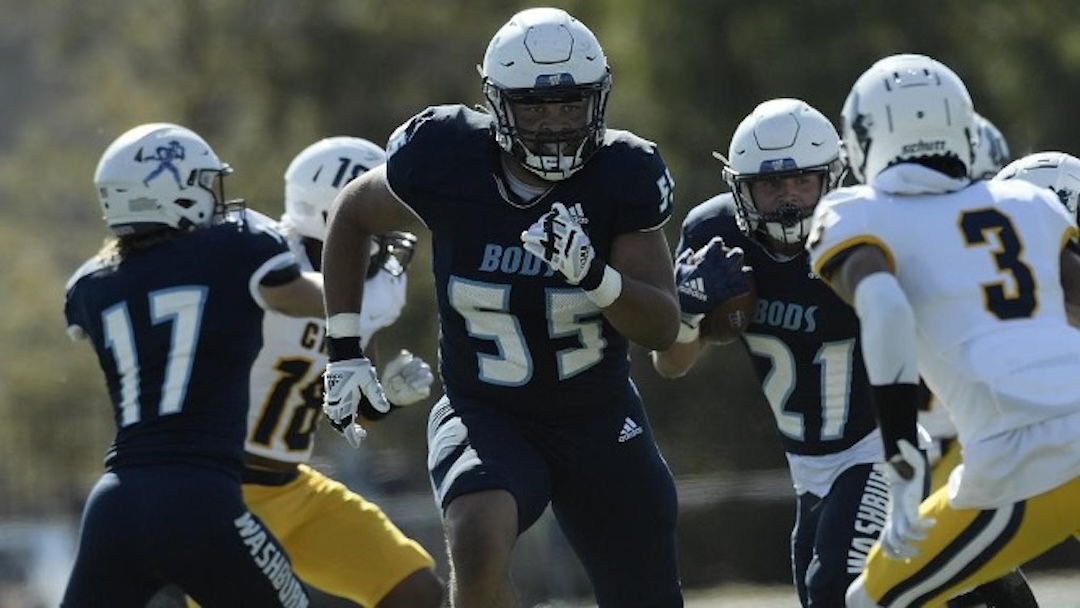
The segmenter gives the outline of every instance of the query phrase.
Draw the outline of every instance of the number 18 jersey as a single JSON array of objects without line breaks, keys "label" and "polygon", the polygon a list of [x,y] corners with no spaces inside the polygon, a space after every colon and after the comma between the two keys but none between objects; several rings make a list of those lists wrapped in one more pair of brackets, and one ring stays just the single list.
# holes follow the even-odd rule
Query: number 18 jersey
[{"label": "number 18 jersey", "polygon": [[[285,463],[304,463],[309,460],[314,448],[314,434],[321,411],[323,388],[322,376],[327,360],[327,350],[324,319],[291,317],[274,311],[267,311],[263,319],[263,344],[251,369],[250,394],[247,437],[245,447],[247,453]],[[362,345],[367,347],[377,330],[395,323],[405,303],[407,282],[406,275],[381,270],[365,282],[361,335]],[[313,266],[299,236],[283,226],[279,226],[303,271],[314,271]]]}]

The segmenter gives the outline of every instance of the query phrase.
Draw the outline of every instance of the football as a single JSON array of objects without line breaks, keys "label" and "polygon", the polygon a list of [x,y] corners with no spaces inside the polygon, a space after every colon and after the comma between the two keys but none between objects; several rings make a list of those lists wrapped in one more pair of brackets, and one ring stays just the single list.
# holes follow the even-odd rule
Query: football
[{"label": "football", "polygon": [[700,339],[705,342],[717,344],[727,344],[736,340],[747,328],[754,315],[757,300],[755,286],[751,279],[750,290],[745,294],[731,298],[705,315],[700,324]]}]

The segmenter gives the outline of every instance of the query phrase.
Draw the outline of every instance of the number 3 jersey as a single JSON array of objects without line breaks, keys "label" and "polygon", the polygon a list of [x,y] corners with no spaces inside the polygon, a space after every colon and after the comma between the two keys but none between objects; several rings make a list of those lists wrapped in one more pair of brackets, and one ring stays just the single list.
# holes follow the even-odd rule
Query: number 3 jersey
[{"label": "number 3 jersey", "polygon": [[250,367],[260,347],[264,303],[258,293],[258,284],[284,284],[300,275],[296,260],[267,217],[247,210],[243,221],[231,221],[194,231],[125,256],[119,264],[97,255],[75,272],[66,285],[65,314],[70,336],[88,339],[96,351],[115,412],[117,434],[105,460],[106,468],[164,462],[190,462],[215,466],[239,473],[246,420]]},{"label": "number 3 jersey", "polygon": [[[281,462],[299,463],[308,462],[314,447],[314,433],[321,411],[323,389],[322,376],[327,360],[324,318],[297,318],[268,310],[262,322],[263,346],[251,368],[250,399],[246,453]],[[365,282],[361,324],[362,344],[367,347],[376,331],[396,322],[405,303],[407,282],[405,274],[384,268]],[[314,270],[299,236],[286,226],[279,226],[304,271]],[[397,261],[391,257],[385,264],[397,266]]]},{"label": "number 3 jersey", "polygon": [[466,397],[519,413],[546,414],[591,411],[611,400],[614,386],[627,386],[629,369],[627,340],[614,329],[580,289],[568,284],[541,260],[525,252],[519,235],[559,201],[584,217],[585,227],[599,259],[610,260],[612,241],[620,234],[660,228],[670,216],[673,182],[655,145],[624,131],[608,130],[603,144],[578,173],[555,184],[534,202],[522,202],[509,192],[502,180],[501,149],[493,142],[491,116],[457,105],[432,107],[412,118],[393,134],[388,145],[387,179],[391,190],[429,226],[433,241],[433,265],[440,318],[440,369],[449,398]]},{"label": "number 3 jersey", "polygon": [[882,248],[916,316],[919,370],[930,390],[943,401],[957,426],[963,450],[964,472],[949,483],[954,507],[991,507],[1027,498],[1080,474],[1080,339],[1080,332],[1067,324],[1060,274],[1060,257],[1064,246],[1076,246],[1077,232],[1075,222],[1052,193],[1020,180],[977,182],[950,192],[923,167],[902,165],[883,172],[875,183],[906,192],[921,189],[923,193],[893,194],[881,186],[843,188],[827,196],[817,207],[808,246],[815,271],[825,272],[851,248],[865,243]]}]

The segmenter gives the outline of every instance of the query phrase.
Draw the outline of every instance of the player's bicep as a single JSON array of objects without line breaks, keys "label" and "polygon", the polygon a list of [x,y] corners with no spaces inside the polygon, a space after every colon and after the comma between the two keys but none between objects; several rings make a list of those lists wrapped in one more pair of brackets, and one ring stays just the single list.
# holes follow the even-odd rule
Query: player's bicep
[{"label": "player's bicep", "polygon": [[386,165],[381,165],[366,172],[350,182],[340,191],[331,207],[329,221],[331,231],[337,225],[348,225],[358,232],[369,234],[380,234],[396,230],[414,230],[424,224],[413,210],[394,193],[386,177]]}]

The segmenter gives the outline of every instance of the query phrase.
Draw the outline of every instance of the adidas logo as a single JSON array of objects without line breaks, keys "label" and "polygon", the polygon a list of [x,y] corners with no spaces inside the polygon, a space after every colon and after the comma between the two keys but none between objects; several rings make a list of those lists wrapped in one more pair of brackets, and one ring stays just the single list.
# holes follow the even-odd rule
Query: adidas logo
[{"label": "adidas logo", "polygon": [[680,292],[688,295],[703,302],[707,300],[707,296],[705,292],[704,278],[696,277],[687,282],[679,285],[678,290]]},{"label": "adidas logo", "polygon": [[588,219],[585,215],[581,203],[577,203],[569,207],[566,209],[571,220],[581,225],[588,224]]},{"label": "adidas logo", "polygon": [[621,430],[618,437],[618,442],[623,443],[643,433],[643,429],[629,417],[627,417]]}]

